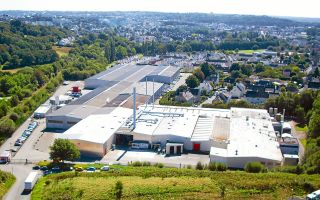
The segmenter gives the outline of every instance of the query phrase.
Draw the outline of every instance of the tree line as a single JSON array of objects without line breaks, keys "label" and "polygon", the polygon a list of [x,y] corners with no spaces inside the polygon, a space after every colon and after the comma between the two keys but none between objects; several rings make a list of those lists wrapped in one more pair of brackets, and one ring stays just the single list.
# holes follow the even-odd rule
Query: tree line
[{"label": "tree line", "polygon": [[0,65],[4,69],[12,69],[25,66],[36,65],[51,63],[58,60],[58,56],[56,52],[52,49],[52,45],[61,39],[71,33],[65,29],[60,29],[52,27],[38,26],[31,25],[23,23],[18,20],[13,20],[9,22],[0,22]]}]

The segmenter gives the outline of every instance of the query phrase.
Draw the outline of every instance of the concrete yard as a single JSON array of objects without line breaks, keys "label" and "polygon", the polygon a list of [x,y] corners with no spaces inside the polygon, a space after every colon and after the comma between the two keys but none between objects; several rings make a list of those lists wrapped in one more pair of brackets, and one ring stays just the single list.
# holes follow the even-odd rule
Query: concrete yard
[{"label": "concrete yard", "polygon": [[169,167],[185,167],[188,165],[195,166],[199,161],[203,164],[208,164],[210,161],[209,155],[197,154],[190,154],[192,153],[171,156],[167,156],[159,154],[153,151],[145,150],[113,150],[115,151],[110,151],[103,157],[101,161],[103,162],[124,164],[125,165],[131,162],[137,161],[144,162],[144,161],[149,162],[152,164],[159,163],[161,163]]}]

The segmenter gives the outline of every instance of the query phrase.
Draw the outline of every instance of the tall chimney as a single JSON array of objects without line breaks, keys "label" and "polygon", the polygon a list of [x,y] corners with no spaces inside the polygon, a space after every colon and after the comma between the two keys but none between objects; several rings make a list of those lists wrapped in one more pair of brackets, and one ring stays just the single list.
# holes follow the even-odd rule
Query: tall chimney
[{"label": "tall chimney", "polygon": [[136,89],[134,86],[133,91],[133,129],[137,128],[136,127]]},{"label": "tall chimney", "polygon": [[153,101],[152,99],[153,103],[153,106],[154,108],[155,98],[154,85],[154,78],[153,81],[153,92],[152,92],[153,94],[152,98],[153,96]]}]

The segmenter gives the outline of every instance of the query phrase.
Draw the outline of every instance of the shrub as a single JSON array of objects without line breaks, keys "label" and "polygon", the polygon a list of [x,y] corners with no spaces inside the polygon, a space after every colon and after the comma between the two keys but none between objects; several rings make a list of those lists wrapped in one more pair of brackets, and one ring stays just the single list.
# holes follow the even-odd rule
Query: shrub
[{"label": "shrub", "polygon": [[192,169],[192,166],[191,165],[187,165],[187,169]]},{"label": "shrub", "polygon": [[163,168],[164,166],[164,164],[162,163],[157,163],[153,166],[160,168]]},{"label": "shrub", "polygon": [[251,173],[258,173],[263,171],[265,167],[259,162],[250,162],[246,164],[245,167],[245,171]]},{"label": "shrub", "polygon": [[115,185],[115,189],[114,193],[115,197],[116,200],[120,200],[122,196],[123,185],[121,181],[117,181]]},{"label": "shrub", "polygon": [[143,165],[142,164],[140,161],[136,161],[131,164],[131,165],[135,167],[139,167]]},{"label": "shrub", "polygon": [[142,166],[151,166],[151,163],[150,162],[146,162],[146,161],[142,163]]},{"label": "shrub", "polygon": [[204,167],[201,162],[198,162],[196,166],[196,169],[199,170],[203,170]]},{"label": "shrub", "polygon": [[13,114],[12,112],[9,116],[9,118],[15,122],[19,119],[19,115],[18,114],[13,112]]},{"label": "shrub", "polygon": [[217,171],[226,171],[227,169],[227,168],[226,164],[222,163],[217,163],[216,166]]},{"label": "shrub", "polygon": [[216,171],[217,168],[216,163],[212,162],[210,162],[208,166],[208,169],[211,171]]},{"label": "shrub", "polygon": [[43,166],[47,166],[48,167],[51,163],[51,162],[44,160],[45,161],[41,161],[36,164],[41,167]]}]

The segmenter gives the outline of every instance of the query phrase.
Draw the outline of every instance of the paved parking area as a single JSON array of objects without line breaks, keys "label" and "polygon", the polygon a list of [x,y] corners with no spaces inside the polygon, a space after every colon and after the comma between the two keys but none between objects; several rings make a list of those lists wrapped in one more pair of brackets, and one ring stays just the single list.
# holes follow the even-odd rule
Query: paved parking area
[{"label": "paved parking area", "polygon": [[149,162],[153,164],[158,163],[162,163],[166,166],[173,167],[185,167],[188,165],[195,166],[199,161],[203,164],[208,164],[210,161],[209,155],[195,154],[187,153],[187,154],[167,156],[159,154],[155,152],[146,150],[127,150],[129,151],[121,150],[113,150],[115,151],[110,151],[103,157],[101,161],[111,163],[116,163],[127,164],[131,162],[137,161],[144,162],[144,161]]}]

